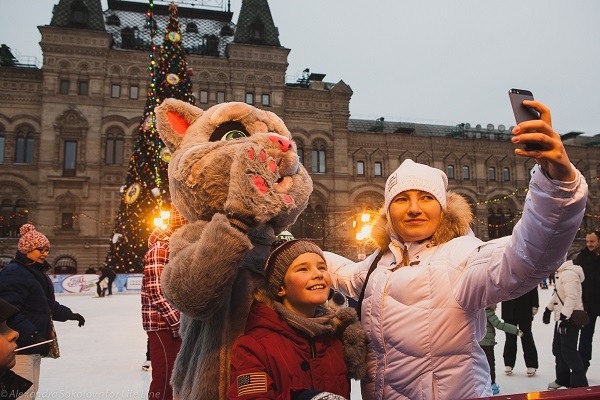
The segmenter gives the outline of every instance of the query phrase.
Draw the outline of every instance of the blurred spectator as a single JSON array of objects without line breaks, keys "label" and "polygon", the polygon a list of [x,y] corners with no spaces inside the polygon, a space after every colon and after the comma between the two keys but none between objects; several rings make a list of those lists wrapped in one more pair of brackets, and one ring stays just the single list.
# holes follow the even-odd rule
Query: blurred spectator
[{"label": "blurred spectator", "polygon": [[110,268],[108,267],[98,268],[99,278],[96,284],[97,286],[97,293],[99,297],[102,297],[102,290],[101,283],[103,279],[107,279],[108,289],[108,296],[112,295],[112,284],[116,278],[116,273]]},{"label": "blurred spectator", "polygon": [[590,318],[590,322],[585,326],[581,330],[578,350],[583,362],[585,371],[588,370],[592,356],[592,343],[595,330],[595,324],[600,312],[600,233],[596,231],[586,235],[586,247],[582,249],[575,259],[574,264],[581,266],[585,277],[582,283],[582,296],[583,306]]},{"label": "blurred spectator", "polygon": [[582,295],[582,281],[584,281],[584,274],[582,269],[579,265],[575,265],[571,259],[561,265],[556,274],[556,288],[553,295],[544,312],[543,322],[548,325],[553,310],[555,323],[552,350],[555,360],[556,379],[548,384],[548,390],[555,390],[564,386],[569,388],[589,386],[585,373],[583,361],[577,350],[577,342],[580,328],[572,318],[575,310],[583,310]]},{"label": "blurred spectator", "polygon": [[[46,272],[52,268],[46,260],[50,249],[50,243],[46,236],[36,230],[32,224],[26,224],[21,227],[21,237],[18,243],[18,250],[13,260],[0,271],[0,297],[20,310],[11,318],[9,327],[20,333],[16,343],[21,347],[32,345],[51,338],[55,334],[51,320],[58,321],[76,320],[81,328],[86,321],[80,314],[74,313],[67,307],[58,303],[55,299],[53,284]],[[34,383],[23,396],[29,399],[35,399],[39,384],[41,358],[48,355],[50,351],[50,345],[46,344],[25,349],[16,356],[16,366],[11,370]]]},{"label": "blurred spectator", "polygon": [[[532,321],[539,308],[539,300],[538,289],[536,286],[534,289],[514,299],[502,302],[502,319],[506,322],[517,326],[523,333],[521,340],[525,364],[527,368],[527,374],[529,377],[534,376],[538,367],[538,356],[532,332]],[[506,334],[506,338],[503,356],[505,365],[505,371],[507,375],[511,375],[516,362],[517,346],[517,336],[510,334]]]}]

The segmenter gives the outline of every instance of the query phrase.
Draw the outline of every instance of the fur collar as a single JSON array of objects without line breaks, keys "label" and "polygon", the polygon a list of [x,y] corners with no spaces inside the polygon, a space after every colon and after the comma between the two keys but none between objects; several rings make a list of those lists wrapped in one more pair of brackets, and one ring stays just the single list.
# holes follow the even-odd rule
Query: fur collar
[{"label": "fur collar", "polygon": [[[318,318],[321,319],[326,316],[331,317],[327,323],[331,326],[336,335],[343,343],[343,348],[344,359],[348,372],[349,377],[358,380],[364,377],[366,373],[366,366],[367,342],[366,335],[361,325],[356,312],[353,308],[345,307],[334,312],[324,309],[323,310],[329,313]],[[260,289],[255,292],[254,297],[256,301],[261,302],[281,315],[275,305],[275,301],[264,289]]]},{"label": "fur collar", "polygon": [[[432,242],[438,245],[449,241],[457,237],[467,235],[474,218],[470,206],[464,197],[457,193],[448,191],[447,194],[447,205],[446,210],[443,214],[440,226],[431,238]],[[387,211],[382,208],[379,212],[371,233],[371,238],[379,248],[386,250],[391,241],[387,219]]]}]

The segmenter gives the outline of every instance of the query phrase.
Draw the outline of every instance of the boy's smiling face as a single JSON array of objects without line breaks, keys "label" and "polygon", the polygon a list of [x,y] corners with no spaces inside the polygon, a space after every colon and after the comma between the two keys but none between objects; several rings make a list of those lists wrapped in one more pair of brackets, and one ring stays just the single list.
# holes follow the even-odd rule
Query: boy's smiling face
[{"label": "boy's smiling face", "polygon": [[284,277],[281,291],[278,293],[285,307],[296,313],[309,317],[313,317],[315,313],[316,307],[324,303],[328,298],[330,292],[331,278],[324,260],[317,253],[304,253],[297,257],[290,265]]}]

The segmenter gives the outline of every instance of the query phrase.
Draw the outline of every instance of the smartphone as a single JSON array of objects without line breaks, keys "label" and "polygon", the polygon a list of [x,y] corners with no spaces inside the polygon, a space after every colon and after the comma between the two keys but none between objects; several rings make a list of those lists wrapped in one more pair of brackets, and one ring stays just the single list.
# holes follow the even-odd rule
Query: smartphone
[{"label": "smartphone", "polygon": [[[539,119],[540,115],[537,110],[530,107],[526,107],[521,103],[525,100],[534,100],[532,92],[528,90],[518,89],[509,89],[509,97],[517,124],[526,121]],[[543,150],[543,146],[535,143],[525,144],[526,150]]]}]

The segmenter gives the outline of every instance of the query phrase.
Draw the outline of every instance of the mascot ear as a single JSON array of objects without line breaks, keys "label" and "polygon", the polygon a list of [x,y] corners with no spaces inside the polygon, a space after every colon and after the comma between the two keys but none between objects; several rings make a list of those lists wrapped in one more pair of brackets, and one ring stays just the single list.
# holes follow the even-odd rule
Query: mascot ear
[{"label": "mascot ear", "polygon": [[181,100],[170,98],[164,101],[160,106],[156,107],[156,126],[161,138],[172,153],[178,149],[183,139],[186,135],[190,126],[204,113],[201,109]]}]

